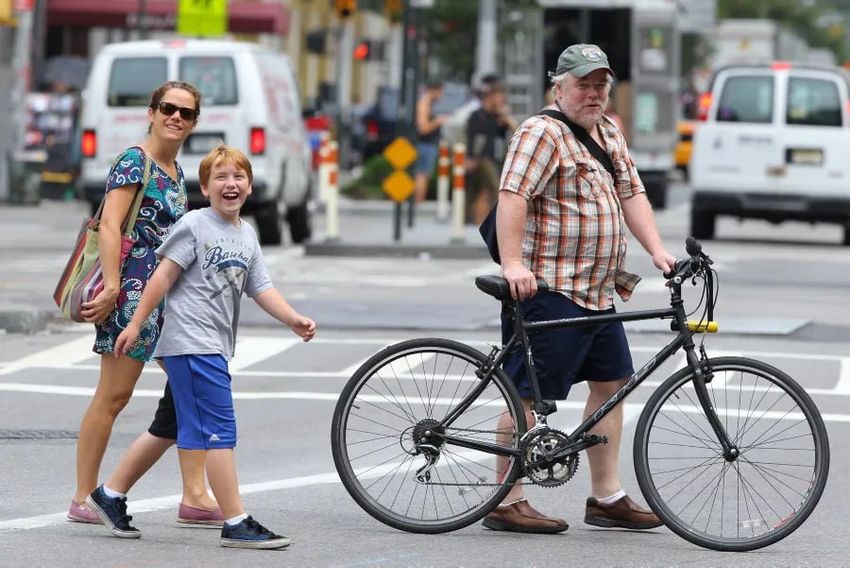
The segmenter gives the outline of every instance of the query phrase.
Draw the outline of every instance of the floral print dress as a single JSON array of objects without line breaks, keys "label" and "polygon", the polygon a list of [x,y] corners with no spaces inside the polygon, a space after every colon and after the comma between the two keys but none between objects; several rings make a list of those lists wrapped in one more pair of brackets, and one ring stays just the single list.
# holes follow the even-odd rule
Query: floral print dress
[{"label": "floral print dress", "polygon": [[[132,235],[136,240],[121,269],[121,283],[115,309],[102,324],[96,324],[96,338],[93,351],[100,354],[113,352],[116,339],[132,318],[146,284],[158,263],[155,250],[163,241],[171,227],[187,211],[187,198],[183,173],[178,163],[176,180],[156,164],[152,162],[149,177]],[[141,147],[132,147],[123,152],[110,170],[106,186],[107,192],[119,187],[142,183],[145,155]],[[141,361],[151,360],[163,322],[163,302],[150,315],[141,328],[138,340],[133,344],[128,356]]]}]

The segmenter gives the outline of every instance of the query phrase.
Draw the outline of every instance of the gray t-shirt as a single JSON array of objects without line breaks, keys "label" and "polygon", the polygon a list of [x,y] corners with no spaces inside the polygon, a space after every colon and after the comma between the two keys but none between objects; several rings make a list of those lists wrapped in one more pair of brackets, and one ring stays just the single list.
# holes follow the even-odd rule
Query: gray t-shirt
[{"label": "gray t-shirt", "polygon": [[238,322],[240,301],[243,291],[251,298],[273,286],[264,264],[260,247],[253,227],[243,221],[239,227],[225,221],[211,207],[188,212],[172,228],[166,239],[156,251],[160,258],[168,258],[185,269],[167,295],[163,326],[154,357],[194,354],[221,354],[229,361],[233,356]]}]

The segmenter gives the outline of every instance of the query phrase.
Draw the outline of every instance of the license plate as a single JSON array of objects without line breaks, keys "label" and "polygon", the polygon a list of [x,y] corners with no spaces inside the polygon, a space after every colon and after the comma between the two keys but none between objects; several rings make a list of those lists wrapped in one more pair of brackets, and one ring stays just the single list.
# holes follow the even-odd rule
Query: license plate
[{"label": "license plate", "polygon": [[190,135],[184,143],[184,152],[191,154],[205,154],[212,150],[220,143],[224,142],[224,133],[198,133]]},{"label": "license plate", "polygon": [[799,165],[809,165],[818,166],[823,165],[824,159],[823,150],[818,148],[789,148],[786,152],[786,162],[790,164]]}]

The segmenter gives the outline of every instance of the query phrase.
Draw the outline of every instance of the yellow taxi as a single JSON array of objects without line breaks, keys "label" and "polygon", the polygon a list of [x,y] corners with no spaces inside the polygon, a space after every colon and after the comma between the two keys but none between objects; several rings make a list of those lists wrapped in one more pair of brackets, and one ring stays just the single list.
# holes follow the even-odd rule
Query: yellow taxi
[{"label": "yellow taxi", "polygon": [[690,161],[692,150],[693,130],[694,132],[695,122],[691,120],[680,120],[677,126],[678,140],[674,149],[674,158],[676,168],[682,171],[687,177],[688,171],[688,166]]}]

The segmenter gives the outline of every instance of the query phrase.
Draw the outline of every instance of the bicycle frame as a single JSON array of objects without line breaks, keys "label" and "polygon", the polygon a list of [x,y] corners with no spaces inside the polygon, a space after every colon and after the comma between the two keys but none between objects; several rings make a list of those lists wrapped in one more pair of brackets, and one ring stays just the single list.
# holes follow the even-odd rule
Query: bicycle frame
[{"label": "bicycle frame", "polygon": [[[681,292],[681,282],[670,280],[671,307],[664,309],[646,310],[570,318],[529,322],[523,321],[517,301],[506,302],[506,306],[512,313],[514,324],[514,332],[497,357],[488,359],[489,365],[479,373],[480,384],[474,389],[452,410],[446,416],[435,430],[445,431],[475,400],[489,383],[495,369],[500,366],[507,355],[518,343],[524,353],[524,364],[528,375],[532,393],[532,406],[537,422],[528,431],[545,425],[545,415],[554,411],[554,406],[543,401],[534,365],[533,356],[528,331],[575,327],[584,327],[608,323],[657,319],[672,319],[671,327],[678,334],[642,367],[629,377],[625,384],[568,435],[571,442],[570,447],[560,451],[552,458],[560,458],[575,451],[574,444],[578,444],[590,430],[674,353],[684,347],[688,364],[694,372],[693,382],[697,397],[709,422],[724,450],[724,455],[734,457],[738,452],[722,425],[712,404],[706,386],[704,370],[695,352],[695,345],[692,338],[695,331],[689,330]],[[462,439],[443,433],[439,435],[445,442],[498,455],[520,457],[520,451],[493,444]]]}]

